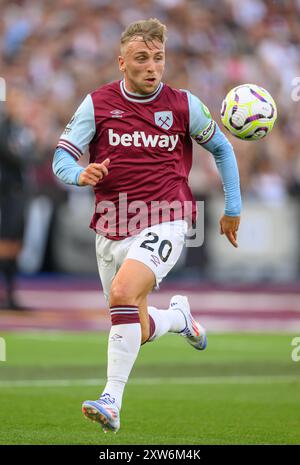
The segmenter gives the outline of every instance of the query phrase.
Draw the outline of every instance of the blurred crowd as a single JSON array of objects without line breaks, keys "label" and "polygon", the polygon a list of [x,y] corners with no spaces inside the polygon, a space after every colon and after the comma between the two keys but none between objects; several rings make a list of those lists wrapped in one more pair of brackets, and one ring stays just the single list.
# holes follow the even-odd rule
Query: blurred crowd
[{"label": "blurred crowd", "polygon": [[[266,88],[273,95],[278,107],[278,120],[271,136],[260,142],[244,142],[231,138],[238,158],[244,196],[262,199],[271,202],[282,202],[290,195],[295,196],[300,194],[300,51],[300,0],[175,0],[84,0],[17,0],[0,0],[0,75],[5,78],[7,87],[7,106],[11,107],[15,119],[30,131],[35,141],[36,159],[32,166],[32,174],[36,188],[51,193],[65,189],[52,177],[51,162],[56,143],[68,120],[87,93],[105,83],[121,77],[117,64],[120,34],[130,22],[144,18],[157,17],[168,26],[167,63],[164,81],[176,87],[189,89],[203,100],[220,125],[219,113],[222,100],[230,88],[241,83],[252,82]],[[191,177],[192,186],[195,192],[209,196],[221,187],[212,159],[204,151],[196,150],[195,167]],[[1,103],[1,112],[5,111],[5,105]]]}]

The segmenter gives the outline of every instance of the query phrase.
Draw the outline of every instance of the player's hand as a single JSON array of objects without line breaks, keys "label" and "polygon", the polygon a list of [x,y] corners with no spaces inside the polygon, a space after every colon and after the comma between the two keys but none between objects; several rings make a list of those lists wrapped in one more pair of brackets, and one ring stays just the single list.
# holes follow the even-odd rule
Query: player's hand
[{"label": "player's hand", "polygon": [[240,216],[233,217],[225,215],[224,214],[220,220],[220,234],[225,234],[227,238],[233,246],[237,248],[238,247],[237,240],[237,232],[239,227],[240,221]]},{"label": "player's hand", "polygon": [[91,163],[83,170],[79,176],[78,183],[81,186],[94,186],[102,179],[108,174],[108,166],[110,162],[108,158],[101,163]]}]

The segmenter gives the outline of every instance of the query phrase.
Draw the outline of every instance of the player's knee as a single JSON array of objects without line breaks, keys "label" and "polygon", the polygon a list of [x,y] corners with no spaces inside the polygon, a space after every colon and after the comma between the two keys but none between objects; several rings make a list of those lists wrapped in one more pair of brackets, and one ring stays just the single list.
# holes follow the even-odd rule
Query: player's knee
[{"label": "player's knee", "polygon": [[139,300],[137,296],[132,292],[131,292],[127,286],[122,284],[117,283],[112,285],[110,292],[109,300],[110,306],[123,305],[134,305],[138,306],[139,304]]}]

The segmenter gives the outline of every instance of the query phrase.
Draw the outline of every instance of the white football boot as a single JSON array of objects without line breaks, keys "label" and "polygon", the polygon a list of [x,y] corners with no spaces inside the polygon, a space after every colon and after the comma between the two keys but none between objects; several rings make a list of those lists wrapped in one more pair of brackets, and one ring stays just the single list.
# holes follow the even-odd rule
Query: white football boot
[{"label": "white football boot", "polygon": [[179,334],[184,337],[185,337],[188,343],[198,350],[204,350],[207,345],[207,339],[205,330],[192,316],[187,296],[176,295],[172,297],[170,302],[169,309],[174,310],[178,310],[182,313],[184,317],[186,322],[186,326]]},{"label": "white football boot", "polygon": [[115,399],[108,394],[109,393],[104,393],[98,400],[94,401],[87,401],[83,402],[82,407],[82,411],[85,416],[91,420],[100,424],[102,428],[105,433],[110,430],[116,433],[120,428],[120,419],[119,410],[115,403]]}]

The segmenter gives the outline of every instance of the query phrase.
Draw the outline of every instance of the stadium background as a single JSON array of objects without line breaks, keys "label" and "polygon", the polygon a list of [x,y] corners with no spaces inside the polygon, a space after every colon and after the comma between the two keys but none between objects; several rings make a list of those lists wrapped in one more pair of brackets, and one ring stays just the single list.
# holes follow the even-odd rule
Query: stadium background
[{"label": "stadium background", "polygon": [[[171,295],[179,291],[190,295],[192,308],[210,332],[288,332],[289,336],[276,347],[270,341],[268,348],[281,361],[273,373],[282,374],[290,363],[291,341],[300,331],[300,251],[299,247],[300,145],[300,54],[300,1],[218,0],[139,0],[117,1],[100,0],[8,1],[0,0],[0,76],[5,79],[7,102],[0,102],[1,116],[9,110],[19,125],[27,128],[34,143],[33,155],[24,164],[24,175],[28,200],[24,246],[20,257],[16,296],[27,311],[0,310],[0,331],[7,336],[9,354],[9,331],[18,336],[10,344],[22,351],[25,346],[18,339],[19,330],[27,330],[32,335],[32,363],[38,367],[47,364],[47,355],[40,361],[38,355],[45,334],[46,349],[59,359],[57,331],[68,330],[102,331],[107,329],[110,324],[99,282],[94,254],[94,233],[87,228],[93,207],[93,195],[90,189],[65,186],[53,177],[51,166],[55,146],[64,127],[85,95],[102,84],[121,77],[117,67],[119,36],[128,23],[142,18],[157,17],[168,26],[167,63],[164,81],[178,88],[187,88],[202,99],[221,126],[219,115],[222,98],[234,86],[248,81],[265,87],[273,96],[278,106],[278,120],[270,136],[259,142],[245,142],[229,137],[233,144],[239,165],[244,207],[237,251],[219,234],[218,221],[223,209],[223,193],[212,156],[196,146],[190,182],[197,199],[205,201],[205,240],[202,248],[189,248],[178,265],[161,286],[161,290],[150,297],[150,303],[166,309]],[[222,340],[229,348],[228,369],[234,348],[239,351],[244,344],[236,374],[247,371],[241,358],[251,340],[240,338],[236,344],[221,337],[213,340],[222,353]],[[2,388],[12,375],[16,379],[41,378],[41,370],[23,371],[1,371]],[[267,352],[256,350],[262,364],[269,364]],[[44,333],[30,331],[54,330],[53,340]],[[44,368],[45,377],[56,376]],[[74,363],[70,352],[68,363]],[[20,356],[15,352],[15,365]]]}]

